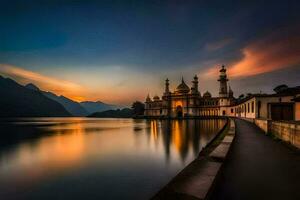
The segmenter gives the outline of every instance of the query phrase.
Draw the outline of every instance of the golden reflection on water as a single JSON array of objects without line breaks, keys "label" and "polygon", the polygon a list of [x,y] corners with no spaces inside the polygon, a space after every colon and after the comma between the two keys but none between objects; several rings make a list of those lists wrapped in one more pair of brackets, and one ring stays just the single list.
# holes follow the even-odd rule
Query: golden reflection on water
[{"label": "golden reflection on water", "polygon": [[62,173],[68,169],[75,169],[80,165],[88,165],[91,163],[99,162],[101,166],[109,163],[116,162],[120,165],[126,165],[126,162],[138,163],[148,159],[153,159],[154,162],[164,165],[164,161],[171,162],[178,167],[181,161],[187,160],[191,161],[199,152],[213,137],[217,131],[223,127],[225,121],[221,120],[141,120],[137,121],[128,119],[124,120],[118,120],[114,119],[108,120],[90,120],[78,118],[78,119],[70,118],[72,119],[37,119],[34,121],[21,122],[17,124],[30,125],[33,129],[45,134],[35,139],[19,142],[7,150],[0,150],[0,178],[2,181],[14,179],[22,182],[29,179],[32,182],[38,182],[39,179],[46,178],[56,174]]},{"label": "golden reflection on water", "polygon": [[193,151],[194,156],[198,154],[202,148],[206,147],[205,146],[224,125],[226,120],[216,120],[212,119],[210,120],[155,120],[151,120],[146,123],[150,123],[150,129],[148,133],[151,135],[151,138],[155,144],[159,143],[161,139],[165,150],[166,159],[169,159],[170,154],[179,155],[183,161]]}]

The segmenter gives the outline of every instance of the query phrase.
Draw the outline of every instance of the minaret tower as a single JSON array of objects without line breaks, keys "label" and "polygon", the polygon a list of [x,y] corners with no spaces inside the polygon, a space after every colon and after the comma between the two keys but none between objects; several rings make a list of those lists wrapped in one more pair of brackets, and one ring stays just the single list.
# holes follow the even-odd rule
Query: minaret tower
[{"label": "minaret tower", "polygon": [[192,94],[199,94],[198,87],[198,78],[196,74],[194,77],[194,80],[192,81],[193,85],[192,90]]},{"label": "minaret tower", "polygon": [[219,78],[218,81],[220,82],[219,97],[228,97],[227,86],[228,79],[227,78],[225,66],[223,65],[219,72],[220,72]]},{"label": "minaret tower", "polygon": [[168,96],[170,94],[169,85],[169,81],[168,77],[165,81],[165,89],[164,96]]}]

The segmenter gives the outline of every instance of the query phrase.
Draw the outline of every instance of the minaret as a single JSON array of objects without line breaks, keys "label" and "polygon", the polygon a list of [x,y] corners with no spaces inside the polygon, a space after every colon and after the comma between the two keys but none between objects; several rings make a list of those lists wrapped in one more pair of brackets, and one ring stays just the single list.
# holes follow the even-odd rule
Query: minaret
[{"label": "minaret", "polygon": [[169,81],[168,77],[165,81],[165,90],[164,95],[167,96],[170,94],[169,85]]},{"label": "minaret", "polygon": [[227,88],[227,84],[228,80],[227,78],[225,66],[223,65],[219,72],[220,72],[219,78],[218,81],[220,82],[219,97],[227,97],[228,95]]},{"label": "minaret", "polygon": [[192,94],[199,94],[198,87],[198,78],[196,74],[194,77],[194,80],[192,81],[193,85],[192,90]]},{"label": "minaret", "polygon": [[151,100],[150,95],[149,97],[149,93],[146,98],[146,102],[150,102]]}]

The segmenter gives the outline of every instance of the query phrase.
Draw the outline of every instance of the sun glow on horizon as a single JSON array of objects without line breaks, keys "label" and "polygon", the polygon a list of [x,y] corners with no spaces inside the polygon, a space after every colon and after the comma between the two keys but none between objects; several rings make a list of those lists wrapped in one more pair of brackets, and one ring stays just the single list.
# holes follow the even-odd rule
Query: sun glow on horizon
[{"label": "sun glow on horizon", "polygon": [[[126,105],[130,105],[135,99],[144,99],[144,94],[139,90],[133,90],[129,91],[126,89],[126,85],[122,84],[118,85],[112,80],[108,83],[105,78],[95,78],[95,75],[91,74],[87,74],[84,78],[84,84],[79,84],[71,81],[67,81],[62,79],[50,77],[37,72],[30,71],[16,66],[5,64],[0,64],[0,73],[4,75],[12,78],[18,82],[24,85],[30,83],[36,84],[41,90],[54,93],[59,96],[61,95],[71,99],[78,102],[87,101],[100,101],[105,102],[111,104]],[[98,71],[94,74],[101,74]],[[132,81],[130,84],[133,85]]]}]

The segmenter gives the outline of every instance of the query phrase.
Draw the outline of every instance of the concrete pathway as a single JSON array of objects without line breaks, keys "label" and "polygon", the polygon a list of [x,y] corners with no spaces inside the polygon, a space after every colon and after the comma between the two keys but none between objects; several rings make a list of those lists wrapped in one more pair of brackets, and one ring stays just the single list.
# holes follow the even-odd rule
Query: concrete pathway
[{"label": "concrete pathway", "polygon": [[300,200],[300,152],[276,141],[267,136],[258,128],[254,124],[242,120],[236,119],[236,138],[220,173],[210,199],[219,199],[242,200],[249,199],[253,200],[262,199],[282,199],[287,200],[291,199]]}]

